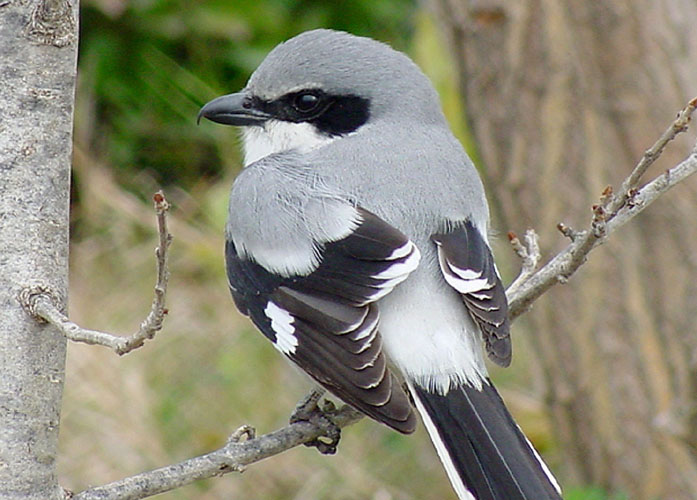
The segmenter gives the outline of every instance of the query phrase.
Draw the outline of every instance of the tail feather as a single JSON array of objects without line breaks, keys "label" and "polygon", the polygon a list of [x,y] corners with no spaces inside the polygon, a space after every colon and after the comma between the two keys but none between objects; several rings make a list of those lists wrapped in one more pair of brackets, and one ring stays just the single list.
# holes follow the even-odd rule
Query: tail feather
[{"label": "tail feather", "polygon": [[412,384],[412,392],[418,409],[454,488],[461,500],[561,500],[560,489],[558,484],[511,416],[493,385],[487,379],[480,389],[468,386],[450,390],[446,396],[432,392]]}]

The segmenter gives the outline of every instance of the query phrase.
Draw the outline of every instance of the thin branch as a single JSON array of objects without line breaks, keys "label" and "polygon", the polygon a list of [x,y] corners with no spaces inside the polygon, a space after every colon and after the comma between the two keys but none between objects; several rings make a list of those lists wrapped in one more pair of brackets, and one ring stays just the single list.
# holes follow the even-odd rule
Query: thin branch
[{"label": "thin branch", "polygon": [[607,226],[608,232],[613,232],[639,214],[659,197],[673,187],[678,184],[697,171],[697,142],[688,157],[682,162],[676,166],[667,170],[661,175],[652,180],[642,188],[636,191],[624,206],[608,221]]},{"label": "thin branch", "polygon": [[19,299],[23,306],[34,316],[57,327],[68,339],[77,342],[104,346],[114,350],[117,354],[122,355],[142,346],[146,340],[151,339],[161,330],[164,318],[168,311],[165,307],[166,290],[169,277],[168,264],[168,251],[172,238],[167,226],[167,216],[169,205],[163,193],[159,191],[153,196],[154,206],[157,218],[159,238],[159,243],[156,249],[157,276],[151,309],[144,321],[140,325],[138,331],[127,337],[123,337],[100,331],[83,328],[73,322],[58,309],[59,300],[55,300],[55,293],[47,287],[39,285],[24,288],[20,293]]},{"label": "thin branch", "polygon": [[507,294],[512,296],[516,294],[521,285],[527,281],[535,272],[539,264],[541,257],[539,246],[539,238],[536,232],[532,229],[528,229],[524,236],[524,243],[520,241],[516,234],[510,232],[508,235],[510,243],[514,250],[522,260],[522,264],[520,274],[512,284],[507,288]]},{"label": "thin branch", "polygon": [[[521,274],[507,292],[509,303],[509,314],[512,320],[528,310],[534,301],[557,283],[565,283],[586,260],[588,255],[593,249],[606,241],[608,236],[637,215],[661,195],[697,171],[697,144],[688,157],[684,161],[652,180],[641,188],[637,188],[639,181],[648,168],[661,154],[667,145],[677,134],[685,131],[693,113],[697,107],[697,98],[693,98],[686,106],[654,145],[647,151],[634,169],[623,182],[619,193],[613,194],[611,187],[606,188],[601,195],[600,202],[592,207],[593,215],[588,229],[581,231],[575,231],[562,224],[557,227],[563,234],[571,239],[571,243],[544,266],[536,272],[531,274],[524,260]],[[519,250],[514,246],[514,250],[520,255]]]},{"label": "thin branch", "polygon": [[[319,421],[299,421],[273,432],[254,438],[254,430],[248,426],[244,426],[234,432],[223,447],[212,452],[182,462],[146,472],[104,485],[85,490],[72,496],[72,500],[136,500],[175,489],[195,481],[234,472],[241,472],[249,465],[264,459],[281,453],[304,443],[310,442],[326,435],[329,429]],[[360,413],[347,405],[329,415],[332,423],[340,428],[353,424],[364,416]],[[245,434],[248,440],[240,441]]]},{"label": "thin branch", "polygon": [[689,101],[685,108],[678,113],[677,117],[656,142],[645,153],[630,175],[623,181],[620,191],[615,196],[609,197],[605,207],[608,212],[615,214],[619,209],[623,207],[632,196],[634,190],[638,187],[640,179],[648,169],[660,156],[669,142],[673,140],[678,134],[686,131],[691,120],[692,115],[697,107],[697,96]]}]

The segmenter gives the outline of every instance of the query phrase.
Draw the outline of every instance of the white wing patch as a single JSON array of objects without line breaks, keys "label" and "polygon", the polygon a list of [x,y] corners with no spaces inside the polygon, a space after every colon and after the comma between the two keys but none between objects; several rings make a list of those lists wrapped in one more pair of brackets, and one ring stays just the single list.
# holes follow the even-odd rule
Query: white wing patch
[{"label": "white wing patch", "polygon": [[382,281],[379,285],[375,286],[375,291],[366,299],[365,303],[374,302],[390,293],[396,286],[406,280],[410,274],[418,267],[421,257],[420,252],[416,246],[412,241],[408,242],[391,253],[389,257],[385,259],[386,261],[403,259],[408,256],[404,261],[396,263],[379,273],[372,276],[373,279],[377,279]]},{"label": "white wing patch", "polygon": [[399,259],[408,255],[412,252],[412,249],[416,248],[413,242],[409,241],[393,251],[387,259],[388,260],[394,260]]},{"label": "white wing patch", "polygon": [[487,279],[481,277],[483,273],[468,269],[461,269],[447,261],[440,245],[438,245],[438,258],[440,266],[447,283],[459,292],[463,294],[471,294],[478,291],[489,290],[494,287],[495,283],[491,282]]},{"label": "white wing patch", "polygon": [[265,315],[271,320],[271,326],[276,336],[274,345],[278,350],[287,355],[294,353],[298,344],[298,340],[295,334],[295,328],[293,324],[293,318],[288,312],[281,308],[272,301],[269,301],[264,311]]},{"label": "white wing patch", "polygon": [[465,280],[475,280],[482,277],[482,272],[480,271],[478,272],[471,269],[462,269],[455,267],[457,266],[450,265],[450,268],[461,278]]},{"label": "white wing patch", "polygon": [[405,261],[391,265],[383,271],[373,276],[372,278],[388,280],[386,284],[391,289],[398,284],[405,280],[411,272],[417,268],[420,260],[420,252],[413,242],[409,241],[406,244],[392,252],[392,254],[385,260],[395,260],[403,258],[408,255]]}]

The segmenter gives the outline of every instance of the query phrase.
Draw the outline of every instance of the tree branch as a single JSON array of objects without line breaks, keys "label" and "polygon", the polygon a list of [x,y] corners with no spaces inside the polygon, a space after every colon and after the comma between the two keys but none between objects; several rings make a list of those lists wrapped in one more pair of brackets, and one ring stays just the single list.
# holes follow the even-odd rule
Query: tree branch
[{"label": "tree branch", "polygon": [[125,354],[144,345],[145,341],[154,337],[162,328],[164,317],[168,312],[165,306],[166,293],[169,274],[167,262],[168,258],[168,250],[171,243],[172,237],[167,228],[167,213],[169,209],[169,204],[160,190],[153,197],[154,206],[157,218],[159,238],[159,243],[156,249],[157,276],[151,309],[144,321],[140,325],[138,331],[127,337],[118,336],[110,333],[82,328],[71,320],[60,311],[57,305],[61,303],[52,290],[42,285],[37,285],[25,288],[20,292],[19,299],[25,309],[38,319],[50,323],[56,327],[70,340],[78,342],[108,347],[120,355]]},{"label": "tree branch", "polygon": [[[304,443],[315,440],[325,435],[330,430],[319,422],[300,421],[290,424],[283,428],[256,438],[254,429],[245,425],[233,433],[225,446],[212,452],[172,465],[139,474],[101,486],[87,489],[69,498],[75,500],[135,500],[172,490],[195,481],[234,472],[242,472],[248,465],[278,454]],[[353,424],[362,418],[363,414],[346,405],[339,410],[326,414],[336,426],[341,428]],[[241,442],[241,438],[246,435],[248,440]]]},{"label": "tree branch", "polygon": [[[523,267],[520,275],[507,291],[509,302],[509,315],[512,320],[528,310],[534,301],[557,283],[565,283],[586,260],[588,255],[593,249],[607,240],[608,236],[637,215],[661,195],[697,171],[697,143],[687,158],[678,165],[668,170],[639,189],[637,187],[642,176],[653,162],[658,159],[668,143],[680,133],[686,130],[692,115],[697,107],[697,97],[691,100],[652,147],[648,149],[634,169],[622,183],[620,193],[614,194],[611,187],[607,187],[601,195],[600,202],[592,207],[592,217],[589,227],[583,231],[575,231],[562,223],[557,227],[563,234],[571,239],[569,246],[554,257],[543,267],[534,273],[530,272],[529,266],[519,248],[521,242],[512,239],[515,252],[523,257]],[[529,247],[526,251],[535,252]]]}]

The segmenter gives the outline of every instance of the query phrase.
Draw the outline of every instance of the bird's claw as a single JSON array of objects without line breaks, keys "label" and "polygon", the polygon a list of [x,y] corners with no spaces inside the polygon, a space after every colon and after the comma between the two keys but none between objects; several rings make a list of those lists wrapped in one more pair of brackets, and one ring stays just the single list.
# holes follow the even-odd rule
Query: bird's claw
[{"label": "bird's claw", "polygon": [[322,454],[335,454],[341,437],[341,430],[331,419],[331,415],[337,410],[332,402],[325,400],[320,408],[318,403],[324,392],[323,390],[313,390],[310,394],[303,399],[296,407],[290,418],[290,423],[294,423],[304,421],[310,422],[321,428],[323,432],[322,436],[307,442],[303,445],[310,447],[315,447]]},{"label": "bird's claw", "polygon": [[303,444],[308,447],[315,447],[321,454],[328,455],[332,455],[336,453],[338,444],[340,442],[341,434],[341,429],[337,426],[326,416],[320,416],[325,421],[320,424],[325,434],[317,438]]}]

